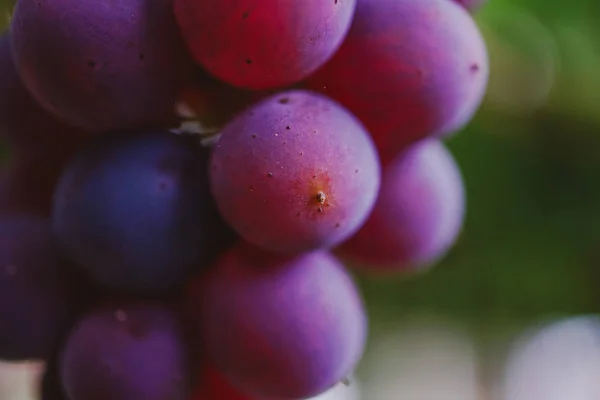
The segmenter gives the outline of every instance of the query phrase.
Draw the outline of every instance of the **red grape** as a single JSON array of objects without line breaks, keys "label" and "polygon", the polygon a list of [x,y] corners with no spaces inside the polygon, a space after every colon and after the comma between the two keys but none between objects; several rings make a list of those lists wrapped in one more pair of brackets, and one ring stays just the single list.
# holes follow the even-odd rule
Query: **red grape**
[{"label": "red grape", "polygon": [[351,114],[334,102],[322,96],[304,91],[289,91],[268,98],[243,112],[225,127],[212,155],[211,174],[211,185],[217,204],[225,219],[247,241],[270,250],[293,253],[319,248],[332,247],[347,238],[357,230],[367,217],[375,201],[380,179],[380,168],[376,151],[370,138],[362,126]]},{"label": "red grape", "polygon": [[284,86],[301,80],[325,63],[335,52],[347,33],[354,12],[356,0],[259,0],[174,0],[176,17],[189,47],[196,60],[212,74],[235,86],[253,89],[264,89]]},{"label": "red grape", "polygon": [[367,331],[367,322],[361,299],[353,282],[337,259],[326,252],[308,253],[293,259],[263,252],[244,244],[226,253],[204,279],[191,286],[189,293],[190,307],[210,362],[235,386],[245,393],[261,398],[292,399],[314,396],[327,390],[352,373],[362,353]]},{"label": "red grape", "polygon": [[366,125],[373,137],[382,157],[386,162],[410,143],[425,137],[455,131],[470,119],[480,103],[486,87],[488,75],[488,60],[485,44],[479,31],[471,16],[453,0],[357,0],[357,7],[352,27],[345,41],[332,60],[309,79],[308,87],[326,94],[348,108]]},{"label": "red grape", "polygon": [[394,160],[384,169],[381,188],[378,199],[371,215],[359,232],[341,247],[342,252],[351,258],[362,263],[369,271],[382,271],[405,270],[431,263],[444,254],[454,242],[462,226],[465,203],[463,182],[458,168],[450,153],[437,139],[427,139],[412,146]]}]

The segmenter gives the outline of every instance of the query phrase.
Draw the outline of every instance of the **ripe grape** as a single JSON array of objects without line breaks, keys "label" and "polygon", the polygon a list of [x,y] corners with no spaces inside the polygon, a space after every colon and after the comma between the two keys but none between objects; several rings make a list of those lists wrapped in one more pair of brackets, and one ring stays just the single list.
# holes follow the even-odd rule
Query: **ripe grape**
[{"label": "ripe grape", "polygon": [[372,213],[367,221],[355,236],[341,246],[341,251],[351,258],[364,264],[370,270],[405,270],[431,263],[445,253],[455,240],[462,226],[465,204],[464,189],[460,171],[448,150],[437,139],[427,139],[410,147],[384,168],[380,193]]},{"label": "ripe grape", "polygon": [[211,167],[211,180],[212,190],[222,215],[240,235],[253,244],[278,252],[293,253],[334,246],[353,234],[366,219],[374,203],[380,180],[380,169],[377,153],[369,136],[362,126],[351,114],[334,102],[322,96],[305,91],[289,91],[268,98],[241,113],[223,129],[222,134],[213,152]]},{"label": "ripe grape", "polygon": [[67,146],[73,141],[77,142],[84,136],[84,132],[59,122],[39,106],[23,85],[14,65],[10,41],[10,35],[7,31],[0,38],[0,137],[9,139],[13,145],[43,147],[54,144],[60,143]]},{"label": "ripe grape", "polygon": [[11,42],[17,68],[26,86],[43,107],[70,124],[92,130],[107,130],[168,123],[174,114],[174,106],[181,86],[191,64],[175,21],[170,0],[99,0],[95,1],[79,0],[19,0],[14,11],[11,27]]},{"label": "ripe grape", "polygon": [[195,325],[199,331],[209,360],[234,386],[249,394],[262,398],[301,398],[313,396],[325,391],[350,374],[361,356],[366,336],[366,318],[360,297],[351,279],[337,259],[325,251],[307,253],[294,258],[276,255],[243,244],[224,254],[204,278],[191,286],[188,294]]},{"label": "ripe grape", "polygon": [[62,383],[70,400],[143,400],[186,400],[188,384],[188,366],[181,329],[174,315],[168,310],[158,306],[140,305],[130,305],[120,308],[104,308],[95,310],[84,316],[70,334],[60,359],[60,371]]},{"label": "ripe grape", "polygon": [[49,222],[44,219],[23,214],[3,215],[0,222],[0,359],[13,360],[35,358],[45,358],[50,355],[69,319],[70,315],[67,287],[62,272],[64,263],[53,243]]},{"label": "ripe grape", "polygon": [[229,0],[174,0],[176,18],[189,48],[195,59],[213,75],[235,86],[253,89],[266,89],[284,86],[301,80],[325,63],[335,52],[343,40],[349,28],[357,0],[306,0],[302,1],[286,0],[237,1]]},{"label": "ripe grape", "polygon": [[185,279],[189,273],[209,261],[216,246],[214,233],[223,232],[210,193],[208,179],[208,152],[197,144],[197,139],[163,132],[127,135],[118,132],[100,138],[76,156],[59,181],[56,191],[53,212],[53,226],[59,242],[73,260],[82,266],[97,284],[112,289],[137,292],[152,292],[166,290]]},{"label": "ripe grape", "polygon": [[471,118],[483,97],[488,77],[488,59],[484,41],[471,16],[452,0],[357,0],[357,7],[353,23],[347,38],[332,60],[310,78],[307,87],[321,92],[340,102],[356,115],[369,129],[384,161],[388,161],[408,144],[424,137],[441,134],[457,130]]}]

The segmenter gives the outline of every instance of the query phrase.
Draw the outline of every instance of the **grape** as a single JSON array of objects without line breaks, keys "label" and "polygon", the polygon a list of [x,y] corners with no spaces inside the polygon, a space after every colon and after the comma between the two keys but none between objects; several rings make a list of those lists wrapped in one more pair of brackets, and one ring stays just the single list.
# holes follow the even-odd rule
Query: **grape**
[{"label": "grape", "polygon": [[188,296],[195,323],[203,340],[208,359],[234,386],[249,394],[262,398],[301,398],[313,396],[325,391],[350,374],[361,356],[366,336],[366,318],[361,300],[351,279],[337,259],[325,251],[314,252],[291,258],[263,252],[246,244],[241,244],[222,256],[205,277],[190,286]]},{"label": "grape", "polygon": [[408,144],[422,138],[457,130],[471,118],[483,97],[488,77],[488,59],[484,41],[476,25],[469,14],[454,2],[446,0],[358,0],[354,21],[347,38],[332,60],[308,80],[307,87],[324,93],[348,108],[366,125],[373,137],[382,158],[386,163]]},{"label": "grape", "polygon": [[100,138],[76,156],[59,181],[56,191],[53,212],[53,226],[59,242],[72,259],[83,267],[97,284],[110,289],[139,292],[152,292],[165,290],[181,282],[190,273],[207,262],[217,247],[215,232],[222,232],[215,207],[210,195],[208,180],[208,152],[198,145],[196,139],[163,132],[127,135],[118,132]]},{"label": "grape", "polygon": [[68,145],[72,141],[79,141],[85,134],[77,129],[58,122],[39,106],[24,86],[15,68],[11,50],[9,33],[7,32],[0,37],[0,137],[10,139],[12,144],[23,145],[35,145],[41,147],[52,144],[60,143]]},{"label": "grape", "polygon": [[53,243],[49,222],[45,219],[26,215],[3,215],[0,222],[0,359],[13,360],[35,358],[45,358],[50,355],[70,317],[67,287],[62,275],[63,262]]},{"label": "grape", "polygon": [[372,213],[367,221],[357,234],[341,246],[341,250],[351,258],[367,265],[369,270],[405,270],[431,263],[445,253],[455,240],[462,226],[465,205],[464,188],[460,172],[451,155],[437,139],[426,139],[410,147],[384,168],[380,193]]},{"label": "grape", "polygon": [[92,311],[80,321],[70,334],[60,359],[60,371],[62,383],[70,400],[160,400],[167,399],[171,400],[186,399],[188,382],[188,369],[182,333],[174,315],[163,307],[144,305],[129,305],[121,308],[103,308]]},{"label": "grape", "polygon": [[338,105],[326,98],[306,91],[289,91],[268,98],[243,112],[225,127],[213,153],[211,168],[212,190],[222,215],[241,236],[251,243],[275,251],[292,253],[333,246],[352,235],[366,219],[374,203],[380,180],[380,168],[376,151],[367,133],[354,117]]},{"label": "grape", "polygon": [[284,86],[301,80],[325,63],[339,47],[349,28],[357,0],[306,0],[302,1],[286,0],[237,1],[231,0],[174,0],[176,18],[189,48],[195,59],[213,75],[235,86],[253,89],[266,89]]},{"label": "grape", "polygon": [[11,41],[16,64],[26,86],[43,107],[70,124],[92,130],[108,130],[168,123],[174,114],[174,105],[191,63],[175,22],[171,0],[100,0],[96,1],[78,0],[19,0],[14,11],[11,27]]}]

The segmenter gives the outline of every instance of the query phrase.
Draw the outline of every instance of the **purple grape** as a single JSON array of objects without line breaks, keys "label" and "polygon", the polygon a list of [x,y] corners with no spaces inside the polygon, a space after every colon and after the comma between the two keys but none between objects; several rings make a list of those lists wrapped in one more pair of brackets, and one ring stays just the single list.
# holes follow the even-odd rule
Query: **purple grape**
[{"label": "purple grape", "polygon": [[353,23],[347,38],[332,60],[310,78],[307,87],[325,94],[338,101],[356,115],[369,129],[384,161],[388,161],[409,144],[423,138],[457,130],[470,120],[480,103],[487,85],[488,61],[485,43],[471,16],[453,0],[357,0],[357,7]]},{"label": "purple grape", "polygon": [[97,309],[84,316],[70,334],[60,360],[60,373],[64,388],[70,400],[185,400],[188,392],[188,365],[182,331],[174,315],[166,309],[156,306],[130,305],[119,308]]},{"label": "purple grape", "polygon": [[320,248],[332,247],[352,235],[366,219],[374,203],[380,181],[380,168],[377,153],[370,138],[362,126],[351,114],[334,102],[322,96],[305,91],[289,91],[270,97],[241,113],[225,127],[213,153],[211,168],[211,185],[218,206],[225,219],[246,240],[263,248],[286,253],[294,253]]},{"label": "purple grape", "polygon": [[75,126],[96,131],[144,126],[169,123],[174,115],[174,105],[191,63],[175,22],[171,0],[18,0],[11,25],[11,42],[17,68],[26,86],[42,106],[64,121]]},{"label": "purple grape", "polygon": [[465,202],[464,187],[460,172],[452,156],[438,140],[428,139],[413,145],[384,168],[381,187],[378,199],[369,219],[354,237],[342,245],[341,250],[350,258],[363,264],[366,269],[372,271],[388,271],[407,270],[420,267],[433,262],[444,254],[454,242],[460,232],[464,216]]},{"label": "purple grape", "polygon": [[0,225],[0,359],[16,360],[35,358],[45,359],[50,356],[62,333],[68,325],[71,309],[69,303],[67,285],[63,275],[64,262],[53,243],[49,222],[45,219],[21,214],[2,215]]},{"label": "purple grape", "polygon": [[59,122],[39,106],[23,85],[14,65],[9,35],[7,31],[0,38],[0,137],[9,139],[12,145],[44,147],[48,145],[64,145],[68,147],[72,141],[77,142],[86,135],[79,130]]},{"label": "purple grape", "polygon": [[302,1],[284,0],[263,0],[259,1],[241,0],[174,0],[176,17],[189,47],[195,59],[213,75],[235,86],[253,89],[265,89],[281,87],[301,80],[321,66],[331,57],[341,44],[349,28],[357,0],[306,0]]},{"label": "purple grape", "polygon": [[264,252],[258,249],[242,244],[224,255],[203,279],[189,287],[189,300],[195,324],[200,333],[208,359],[234,386],[249,394],[261,398],[292,399],[310,397],[325,391],[352,373],[362,354],[367,332],[367,321],[359,294],[351,279],[337,259],[326,252],[307,253],[293,259]]},{"label": "purple grape", "polygon": [[53,226],[59,242],[69,256],[84,269],[99,286],[114,290],[152,293],[167,290],[184,281],[188,275],[208,263],[220,244],[221,222],[210,193],[208,178],[208,151],[200,147],[195,138],[162,132],[129,135],[117,131],[114,135],[103,136],[79,153],[66,169],[56,189],[53,213]]}]

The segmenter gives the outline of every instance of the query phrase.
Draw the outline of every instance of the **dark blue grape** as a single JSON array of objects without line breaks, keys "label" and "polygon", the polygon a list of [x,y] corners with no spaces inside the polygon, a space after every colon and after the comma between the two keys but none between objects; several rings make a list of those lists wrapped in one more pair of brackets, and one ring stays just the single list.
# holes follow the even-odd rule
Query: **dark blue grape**
[{"label": "dark blue grape", "polygon": [[208,175],[208,151],[200,146],[195,138],[181,136],[165,132],[125,135],[121,133],[102,137],[78,154],[67,168],[57,187],[53,212],[53,226],[59,242],[74,261],[82,266],[95,282],[103,287],[126,291],[153,292],[165,290],[181,282],[193,271],[209,261],[219,244],[220,233],[227,230],[223,228],[209,192]]}]

